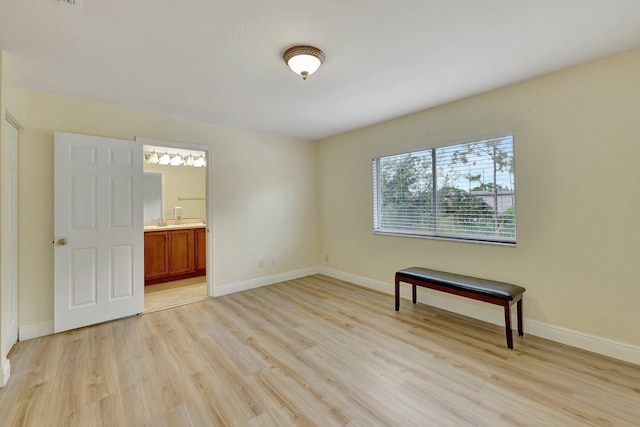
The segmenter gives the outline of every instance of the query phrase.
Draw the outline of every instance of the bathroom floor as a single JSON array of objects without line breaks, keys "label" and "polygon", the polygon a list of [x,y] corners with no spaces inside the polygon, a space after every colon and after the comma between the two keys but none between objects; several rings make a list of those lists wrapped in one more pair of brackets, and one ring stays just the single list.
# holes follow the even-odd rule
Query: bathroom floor
[{"label": "bathroom floor", "polygon": [[145,286],[145,305],[144,312],[147,313],[191,303],[203,300],[208,298],[207,291],[206,276],[187,279]]}]

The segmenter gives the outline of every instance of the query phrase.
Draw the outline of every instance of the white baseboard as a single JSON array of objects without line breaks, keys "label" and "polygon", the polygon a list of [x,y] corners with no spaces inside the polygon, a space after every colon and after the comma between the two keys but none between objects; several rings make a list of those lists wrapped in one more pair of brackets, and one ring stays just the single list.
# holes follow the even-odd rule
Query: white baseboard
[{"label": "white baseboard", "polygon": [[319,267],[310,267],[302,269],[259,278],[220,286],[215,286],[213,292],[213,296],[216,297],[225,295],[241,291],[252,289],[285,281],[296,279],[319,273]]},{"label": "white baseboard", "polygon": [[19,341],[23,341],[44,336],[54,334],[54,325],[53,321],[50,321],[31,325],[27,325],[19,328],[18,333],[19,337]]},{"label": "white baseboard", "polygon": [[640,347],[625,343],[581,332],[560,327],[533,320],[526,320],[526,330],[533,335],[578,348],[621,360],[638,365],[640,365]]},{"label": "white baseboard", "polygon": [[9,359],[5,359],[2,363],[2,365],[0,371],[0,387],[4,387],[6,384],[10,376],[10,361]]},{"label": "white baseboard", "polygon": [[[534,320],[525,318],[523,319],[525,335],[529,334],[617,359],[634,364],[640,365],[640,347],[548,324]],[[419,290],[418,295],[418,301],[426,302],[428,292],[428,304],[438,308],[498,325],[504,326],[503,312],[501,308],[496,308],[489,305],[476,303],[444,294],[440,295],[435,292]],[[327,276],[393,295],[395,285],[325,267],[319,267],[318,272]],[[401,286],[401,297],[411,299],[411,287],[405,284]],[[395,308],[390,305],[391,309]]]}]

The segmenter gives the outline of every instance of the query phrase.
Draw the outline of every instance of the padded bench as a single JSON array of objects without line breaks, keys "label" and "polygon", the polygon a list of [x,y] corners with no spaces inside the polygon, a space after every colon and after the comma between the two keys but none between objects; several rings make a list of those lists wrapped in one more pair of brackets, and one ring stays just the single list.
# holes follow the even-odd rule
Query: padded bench
[{"label": "padded bench", "polygon": [[420,286],[502,306],[504,307],[506,340],[508,349],[513,349],[513,339],[511,325],[510,306],[517,302],[517,326],[519,336],[523,336],[523,317],[522,300],[525,288],[516,285],[444,272],[418,267],[411,267],[395,272],[395,310],[399,312],[400,304],[400,282],[412,284],[412,303],[417,303],[417,292],[416,287]]}]

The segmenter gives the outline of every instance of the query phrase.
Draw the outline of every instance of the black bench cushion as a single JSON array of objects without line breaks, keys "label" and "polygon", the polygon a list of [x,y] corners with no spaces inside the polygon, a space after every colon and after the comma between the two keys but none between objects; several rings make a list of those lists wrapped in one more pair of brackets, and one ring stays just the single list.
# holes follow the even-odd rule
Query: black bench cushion
[{"label": "black bench cushion", "polygon": [[510,301],[514,300],[525,292],[525,288],[515,285],[496,281],[488,280],[439,271],[418,267],[410,267],[397,272],[396,276],[426,281],[453,288],[462,289]]}]

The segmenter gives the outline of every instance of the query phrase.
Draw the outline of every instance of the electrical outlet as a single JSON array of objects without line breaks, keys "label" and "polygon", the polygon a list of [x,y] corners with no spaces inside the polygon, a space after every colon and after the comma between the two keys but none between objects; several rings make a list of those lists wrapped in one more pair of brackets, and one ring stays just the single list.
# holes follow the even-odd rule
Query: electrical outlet
[{"label": "electrical outlet", "polygon": [[259,268],[264,268],[264,260],[262,259],[260,260],[259,261]]}]

